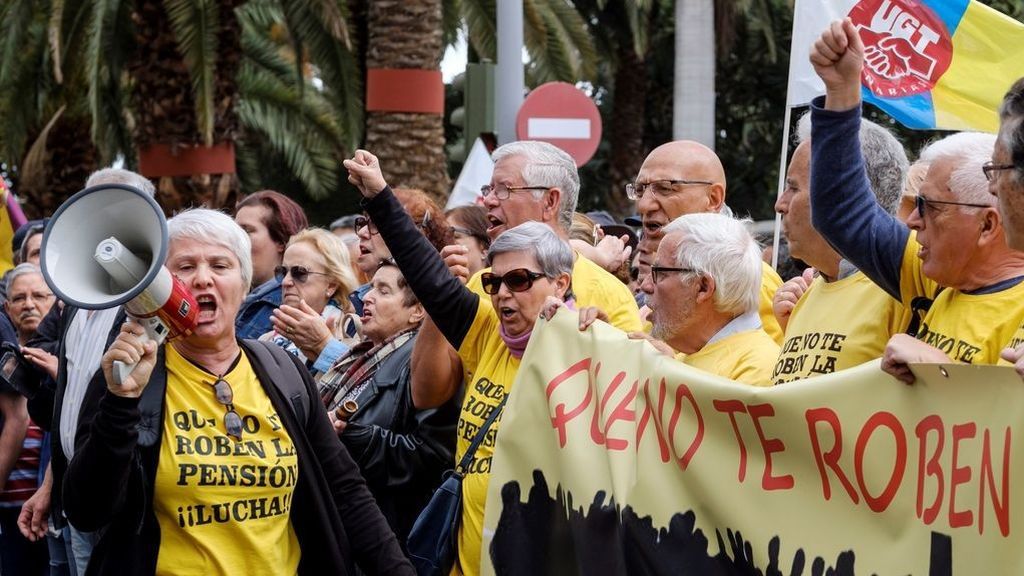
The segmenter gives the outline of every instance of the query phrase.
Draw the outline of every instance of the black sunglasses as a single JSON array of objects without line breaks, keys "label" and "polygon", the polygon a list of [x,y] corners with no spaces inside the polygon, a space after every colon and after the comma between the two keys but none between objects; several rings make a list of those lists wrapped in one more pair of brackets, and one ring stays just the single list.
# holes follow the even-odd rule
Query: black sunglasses
[{"label": "black sunglasses", "polygon": [[931,204],[946,205],[952,205],[977,208],[993,208],[994,206],[985,204],[969,203],[946,201],[941,201],[929,199],[922,195],[918,194],[915,199],[915,206],[919,215],[922,220],[925,218],[925,212],[927,205]]},{"label": "black sunglasses", "polygon": [[545,276],[544,274],[531,271],[525,268],[519,268],[507,272],[503,275],[498,275],[488,272],[481,274],[481,281],[484,292],[490,295],[494,295],[498,293],[503,282],[512,292],[523,292],[529,290],[532,286],[534,281]]},{"label": "black sunglasses", "polygon": [[376,235],[378,231],[375,225],[372,220],[365,216],[360,215],[355,218],[354,222],[355,228],[357,231],[364,226],[368,228],[368,233],[371,235]]},{"label": "black sunglasses", "polygon": [[224,425],[228,435],[234,437],[236,441],[240,441],[243,430],[243,426],[242,419],[233,406],[233,391],[229,383],[224,379],[219,377],[212,385],[217,400],[227,409],[224,418]]},{"label": "black sunglasses", "polygon": [[290,273],[293,280],[297,283],[302,284],[307,281],[310,274],[314,274],[328,276],[326,273],[311,271],[302,266],[293,266],[289,267],[281,266],[277,266],[274,270],[274,276],[276,280],[280,282],[284,280],[285,276]]}]

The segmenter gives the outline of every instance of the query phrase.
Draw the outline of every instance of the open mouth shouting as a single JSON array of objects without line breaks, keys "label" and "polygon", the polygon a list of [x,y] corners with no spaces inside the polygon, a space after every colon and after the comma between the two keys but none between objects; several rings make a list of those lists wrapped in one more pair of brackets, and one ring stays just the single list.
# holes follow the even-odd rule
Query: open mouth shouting
[{"label": "open mouth shouting", "polygon": [[199,324],[212,322],[216,317],[218,306],[215,296],[209,294],[195,295],[196,301],[199,307],[198,320]]}]

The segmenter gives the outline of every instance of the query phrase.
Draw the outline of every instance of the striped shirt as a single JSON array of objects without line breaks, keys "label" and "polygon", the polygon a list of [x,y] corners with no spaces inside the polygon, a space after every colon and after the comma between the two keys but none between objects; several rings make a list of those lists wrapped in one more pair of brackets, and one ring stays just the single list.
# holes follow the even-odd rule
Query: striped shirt
[{"label": "striped shirt", "polygon": [[40,455],[44,433],[35,423],[30,421],[27,432],[20,455],[7,479],[3,492],[0,492],[0,508],[20,508],[36,491],[38,487],[38,476],[40,464]]},{"label": "striped shirt", "polygon": [[100,362],[106,347],[107,338],[120,309],[116,307],[110,309],[93,311],[77,310],[65,337],[65,352],[67,360],[67,385],[63,399],[59,429],[61,444],[64,454],[68,461],[72,459],[80,411],[89,383],[96,371],[100,369]]}]

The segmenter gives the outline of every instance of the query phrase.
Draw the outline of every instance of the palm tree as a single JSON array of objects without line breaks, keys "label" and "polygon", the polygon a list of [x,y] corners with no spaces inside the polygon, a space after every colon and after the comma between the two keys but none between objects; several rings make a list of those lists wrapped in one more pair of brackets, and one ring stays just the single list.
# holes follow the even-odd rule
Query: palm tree
[{"label": "palm tree", "polygon": [[85,102],[80,95],[85,93],[85,79],[80,51],[66,49],[83,41],[81,21],[84,15],[82,6],[27,0],[5,2],[0,9],[0,35],[4,40],[0,48],[0,82],[5,88],[0,94],[0,116],[5,119],[0,135],[0,155],[17,168],[17,192],[25,201],[23,209],[30,218],[50,214],[66,198],[81,188],[89,173],[98,166],[98,154],[89,137],[91,122]]},{"label": "palm tree", "polygon": [[[439,70],[443,49],[442,14],[441,0],[421,0],[417,2],[406,2],[399,0],[374,0],[367,5],[367,23],[366,68],[379,84],[367,87],[390,94],[404,94],[412,100],[433,96],[443,101],[443,89]],[[404,102],[397,104],[382,104],[366,114],[366,147],[377,155],[388,172],[388,179],[395,185],[422,189],[439,201],[446,197],[450,184],[446,167],[443,109],[412,111],[408,105],[415,102]],[[423,81],[418,88],[412,88],[411,82]],[[384,80],[383,74],[392,74],[391,80]]]}]

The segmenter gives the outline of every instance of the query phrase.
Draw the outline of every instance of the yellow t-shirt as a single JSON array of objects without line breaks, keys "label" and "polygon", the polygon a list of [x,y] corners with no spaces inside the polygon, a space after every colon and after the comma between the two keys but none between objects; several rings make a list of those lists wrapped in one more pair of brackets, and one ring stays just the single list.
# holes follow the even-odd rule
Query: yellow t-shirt
[{"label": "yellow t-shirt", "polygon": [[[491,413],[510,391],[521,361],[513,356],[499,335],[499,320],[492,307],[489,298],[481,298],[474,321],[458,352],[467,371],[473,374],[473,379],[466,389],[457,430],[456,464],[460,461],[480,428]],[[500,416],[491,426],[475,452],[472,463],[462,485],[462,518],[458,538],[458,557],[451,574],[477,575],[480,571],[481,543],[486,498],[495,443],[500,421]]]},{"label": "yellow t-shirt", "polygon": [[748,384],[759,386],[770,386],[771,370],[778,355],[779,347],[761,328],[733,333],[720,340],[706,345],[701,350],[685,356],[683,363],[710,373]]},{"label": "yellow t-shirt", "polygon": [[762,262],[762,282],[760,295],[759,314],[762,324],[762,328],[777,344],[781,344],[783,340],[783,331],[774,314],[773,307],[773,301],[775,293],[783,283],[782,279],[769,264]]},{"label": "yellow t-shirt", "polygon": [[[997,364],[1000,353],[1013,338],[1024,319],[1024,281],[997,292],[985,294],[968,294],[952,288],[943,289],[937,296],[922,321],[917,338],[943,351],[953,360],[970,364]],[[937,289],[937,283],[923,276],[921,260],[916,256],[919,246],[913,234],[908,241],[904,253],[900,280],[901,296],[903,303],[910,303],[915,296],[933,296]]]},{"label": "yellow t-shirt", "polygon": [[772,379],[775,384],[826,374],[858,365],[881,356],[890,337],[906,330],[911,318],[911,311],[880,288],[860,271],[834,282],[826,282],[820,276],[814,280],[799,300],[790,317],[785,334],[785,339],[773,371]]},{"label": "yellow t-shirt", "polygon": [[[586,257],[577,253],[572,273],[572,289],[577,307],[597,307],[608,315],[610,324],[625,332],[639,331],[642,329],[639,315],[639,309],[633,296],[626,285],[617,278]],[[489,267],[472,276],[467,284],[468,288],[485,299],[490,306],[490,296],[483,291],[480,275],[484,272],[490,272]]]},{"label": "yellow t-shirt", "polygon": [[154,507],[161,534],[156,574],[204,576],[210,574],[282,575],[296,574],[300,557],[299,543],[290,519],[291,502],[299,471],[294,446],[244,353],[233,370],[223,377],[233,390],[233,406],[244,422],[241,442],[227,435],[224,425],[226,407],[217,400],[211,384],[214,378],[182,357],[172,346],[166,346],[167,387],[161,446],[155,480]]}]

